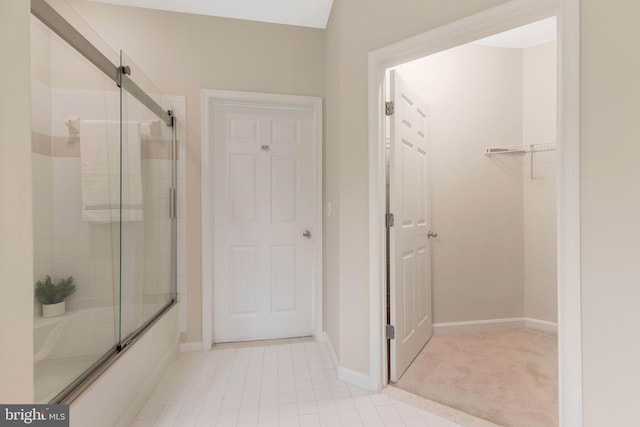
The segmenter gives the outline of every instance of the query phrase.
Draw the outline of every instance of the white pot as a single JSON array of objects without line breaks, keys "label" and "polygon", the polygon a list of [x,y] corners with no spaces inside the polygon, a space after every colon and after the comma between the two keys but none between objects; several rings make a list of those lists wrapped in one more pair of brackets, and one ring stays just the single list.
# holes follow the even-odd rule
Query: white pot
[{"label": "white pot", "polygon": [[42,304],[42,316],[46,318],[54,317],[59,316],[65,313],[65,301],[55,304]]}]

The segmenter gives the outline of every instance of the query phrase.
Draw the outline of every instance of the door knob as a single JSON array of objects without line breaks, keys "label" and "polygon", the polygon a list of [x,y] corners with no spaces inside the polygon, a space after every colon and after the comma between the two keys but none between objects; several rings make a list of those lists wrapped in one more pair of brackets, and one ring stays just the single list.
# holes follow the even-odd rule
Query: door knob
[{"label": "door knob", "polygon": [[429,238],[433,238],[432,237],[434,238],[438,236],[438,233],[436,232],[434,232],[430,230],[427,234],[428,239]]},{"label": "door knob", "polygon": [[309,230],[305,230],[303,233],[303,237],[310,239],[311,237],[311,232]]}]

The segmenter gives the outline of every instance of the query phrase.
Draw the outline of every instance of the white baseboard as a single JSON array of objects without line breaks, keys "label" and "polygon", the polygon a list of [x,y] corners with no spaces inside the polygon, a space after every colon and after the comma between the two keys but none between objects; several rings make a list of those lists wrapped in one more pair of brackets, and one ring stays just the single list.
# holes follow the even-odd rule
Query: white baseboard
[{"label": "white baseboard", "polygon": [[499,329],[514,328],[528,328],[557,333],[557,323],[550,322],[531,318],[519,317],[515,318],[508,318],[470,321],[443,323],[439,323],[433,324],[434,334],[461,333],[469,333]]},{"label": "white baseboard", "polygon": [[447,323],[439,323],[433,324],[433,329],[435,334],[458,333],[466,333],[506,328],[513,328],[524,327],[524,318],[503,318],[501,319],[480,320],[474,321],[453,322]]},{"label": "white baseboard", "polygon": [[523,318],[524,322],[526,328],[537,329],[545,332],[549,332],[557,334],[558,332],[558,324],[553,322],[530,318]]},{"label": "white baseboard", "polygon": [[180,344],[179,348],[180,352],[194,352],[203,351],[203,343],[201,342],[189,342],[187,343],[180,343]]},{"label": "white baseboard", "polygon": [[377,387],[373,383],[370,376],[353,370],[342,367],[338,367],[337,374],[338,379],[349,384],[363,389],[369,391],[377,391]]}]

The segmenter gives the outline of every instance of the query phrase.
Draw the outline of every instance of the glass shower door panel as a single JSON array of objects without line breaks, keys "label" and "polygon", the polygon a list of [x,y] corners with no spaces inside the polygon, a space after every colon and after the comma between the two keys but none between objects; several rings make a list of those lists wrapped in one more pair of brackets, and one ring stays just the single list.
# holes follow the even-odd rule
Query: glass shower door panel
[{"label": "glass shower door panel", "polygon": [[[174,178],[174,153],[171,128],[153,112],[128,92],[128,86],[123,84],[121,90],[122,118],[122,192],[121,305],[121,340],[126,341],[127,337],[151,319],[171,301],[173,284],[173,226],[170,209],[170,196]],[[159,92],[125,54],[121,53],[121,65],[129,67],[131,80],[166,110],[171,110],[170,104],[160,96]]]},{"label": "glass shower door panel", "polygon": [[[34,258],[34,379],[35,402],[48,403],[108,353],[114,351],[117,340],[119,309],[117,305],[119,275],[120,225],[116,198],[119,192],[119,90],[113,82],[37,19],[32,17],[31,25],[33,62],[32,73],[32,127]],[[51,286],[66,286],[71,293],[64,299],[64,307],[53,305],[63,299],[55,296]]]}]

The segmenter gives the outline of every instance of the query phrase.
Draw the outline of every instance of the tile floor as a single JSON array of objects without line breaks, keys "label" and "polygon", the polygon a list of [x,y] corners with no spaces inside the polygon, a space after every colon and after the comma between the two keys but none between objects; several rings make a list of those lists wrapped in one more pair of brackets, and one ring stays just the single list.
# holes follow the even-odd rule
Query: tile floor
[{"label": "tile floor", "polygon": [[409,405],[383,394],[367,392],[339,381],[326,344],[313,341],[266,346],[214,349],[206,352],[180,353],[163,376],[144,407],[130,427],[171,426],[183,427],[218,426],[403,426],[460,427],[457,423]]}]

